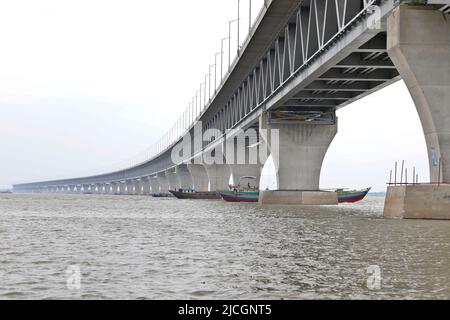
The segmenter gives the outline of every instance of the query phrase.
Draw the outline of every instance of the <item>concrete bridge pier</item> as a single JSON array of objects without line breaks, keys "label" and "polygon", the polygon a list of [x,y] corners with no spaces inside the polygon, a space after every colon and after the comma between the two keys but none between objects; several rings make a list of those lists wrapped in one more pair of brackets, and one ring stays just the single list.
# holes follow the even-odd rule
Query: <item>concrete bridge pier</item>
[{"label": "concrete bridge pier", "polygon": [[[226,152],[226,158],[229,165],[230,170],[234,185],[238,185],[243,177],[254,177],[256,181],[250,182],[251,187],[259,187],[262,167],[259,157],[258,147],[250,147],[250,139],[244,141],[240,141],[241,146],[238,146],[236,139],[244,139],[244,137],[238,137],[233,140],[232,146],[227,145]],[[233,152],[229,152],[229,148],[234,148]],[[254,141],[256,145],[256,135]]]},{"label": "concrete bridge pier", "polygon": [[233,180],[234,185],[240,184],[241,178],[246,177],[255,177],[255,181],[250,183],[252,187],[259,187],[262,168],[262,166],[258,164],[238,164],[234,165],[230,165],[230,169]]},{"label": "concrete bridge pier", "polygon": [[415,103],[424,131],[428,152],[431,183],[426,185],[389,186],[384,213],[386,217],[422,219],[450,219],[450,16],[428,6],[413,6],[401,5],[392,12],[388,19],[388,41],[387,46],[389,55],[406,84]]},{"label": "concrete bridge pier", "polygon": [[150,194],[156,194],[160,192],[160,186],[157,175],[156,177],[149,177],[149,181],[151,190]]},{"label": "concrete bridge pier", "polygon": [[141,194],[144,195],[150,195],[151,193],[150,181],[150,177],[145,177],[141,178],[141,183],[142,187]]},{"label": "concrete bridge pier", "polygon": [[267,115],[263,115],[260,120],[260,132],[263,138],[266,142],[271,152],[275,166],[278,190],[272,191],[262,191],[260,194],[260,204],[317,205],[330,205],[337,204],[337,194],[332,192],[319,191],[320,175],[323,161],[327,151],[337,132],[338,127],[337,123],[333,124],[306,124],[300,123],[273,124],[269,123]]},{"label": "concrete bridge pier", "polygon": [[169,191],[170,190],[177,190],[181,187],[180,182],[180,181],[176,172],[176,169],[170,169],[165,172],[168,182]]},{"label": "concrete bridge pier", "polygon": [[189,171],[192,177],[193,183],[193,189],[200,192],[209,191],[209,180],[207,172],[204,166],[200,164],[187,164],[187,168]]},{"label": "concrete bridge pier", "polygon": [[168,179],[165,172],[161,172],[157,174],[157,178],[159,185],[159,193],[164,194],[168,194],[169,192],[169,184]]},{"label": "concrete bridge pier", "polygon": [[134,195],[135,194],[134,185],[135,187],[135,182],[132,180],[128,180],[125,182],[126,186],[126,194],[130,195]]},{"label": "concrete bridge pier", "polygon": [[102,183],[98,184],[97,185],[97,192],[95,193],[99,194],[103,194],[107,193],[105,191],[105,187],[106,185]]},{"label": "concrete bridge pier", "polygon": [[183,164],[177,166],[175,170],[177,177],[179,181],[179,186],[184,190],[193,189],[193,180],[190,172],[188,169],[187,165]]},{"label": "concrete bridge pier", "polygon": [[122,195],[126,195],[127,193],[127,186],[126,181],[122,181],[118,183],[118,194]]},{"label": "concrete bridge pier", "polygon": [[209,187],[210,185],[209,191],[229,190],[229,186],[231,171],[229,165],[225,164],[213,164],[209,165],[205,164],[204,166],[209,178]]},{"label": "concrete bridge pier", "polygon": [[119,193],[120,192],[120,188],[119,183],[115,182],[113,182],[110,184],[111,188],[111,194],[115,195]]},{"label": "concrete bridge pier", "polygon": [[104,194],[106,195],[111,194],[112,190],[111,189],[111,184],[109,183],[105,183],[104,188]]},{"label": "concrete bridge pier", "polygon": [[140,179],[135,179],[137,180],[133,180],[134,194],[137,195],[142,195],[142,184]]}]

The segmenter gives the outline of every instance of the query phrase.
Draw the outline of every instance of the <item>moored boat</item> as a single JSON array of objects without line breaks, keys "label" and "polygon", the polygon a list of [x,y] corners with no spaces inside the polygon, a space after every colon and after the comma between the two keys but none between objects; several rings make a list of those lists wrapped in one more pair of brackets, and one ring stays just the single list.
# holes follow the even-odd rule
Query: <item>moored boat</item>
[{"label": "moored boat", "polygon": [[219,193],[223,200],[230,202],[258,202],[259,200],[259,191],[255,191],[235,190],[231,190],[227,191],[220,191]]},{"label": "moored boat", "polygon": [[366,188],[368,189],[358,190],[348,190],[340,189],[336,190],[336,192],[338,196],[338,202],[341,203],[354,203],[363,200],[367,195],[370,192],[371,188]]},{"label": "moored boat", "polygon": [[168,193],[156,193],[151,195],[153,196],[151,197],[158,198],[168,198],[173,197],[172,194]]},{"label": "moored boat", "polygon": [[174,190],[169,190],[169,192],[179,199],[186,199],[207,200],[217,200],[221,199],[221,196],[216,192],[206,192],[208,191],[202,192],[193,191],[181,190],[176,191]]},{"label": "moored boat", "polygon": [[[245,177],[240,177],[238,185],[230,186],[230,190],[218,191],[223,200],[230,202],[259,202],[259,189],[257,186],[253,186],[251,181],[255,181],[256,177],[247,176]],[[243,184],[246,187],[242,187]]]}]

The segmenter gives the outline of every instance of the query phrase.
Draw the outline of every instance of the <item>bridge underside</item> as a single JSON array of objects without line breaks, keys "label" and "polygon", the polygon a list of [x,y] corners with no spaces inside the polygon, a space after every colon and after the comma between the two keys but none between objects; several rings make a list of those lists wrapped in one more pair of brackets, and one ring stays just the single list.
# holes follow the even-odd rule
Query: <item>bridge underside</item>
[{"label": "bridge underside", "polygon": [[270,111],[269,121],[273,123],[282,123],[288,121],[294,121],[306,123],[331,124],[336,122],[335,111],[353,102],[401,79],[397,70],[387,52],[386,43],[387,33],[383,30],[336,64],[332,66],[309,84],[297,91],[293,90],[288,98]]}]

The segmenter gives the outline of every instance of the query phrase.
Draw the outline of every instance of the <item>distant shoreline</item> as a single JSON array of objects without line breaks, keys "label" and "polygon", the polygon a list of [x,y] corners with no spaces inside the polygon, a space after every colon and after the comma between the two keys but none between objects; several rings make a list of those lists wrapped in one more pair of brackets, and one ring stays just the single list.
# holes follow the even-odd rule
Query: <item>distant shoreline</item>
[{"label": "distant shoreline", "polygon": [[370,195],[368,196],[380,197],[384,197],[386,196],[386,192],[372,192],[368,194]]}]

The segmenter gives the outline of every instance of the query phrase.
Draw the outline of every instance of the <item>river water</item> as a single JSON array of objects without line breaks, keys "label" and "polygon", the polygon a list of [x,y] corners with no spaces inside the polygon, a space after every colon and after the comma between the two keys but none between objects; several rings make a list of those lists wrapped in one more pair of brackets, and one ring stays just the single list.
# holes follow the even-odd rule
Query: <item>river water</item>
[{"label": "river water", "polygon": [[252,204],[235,204],[218,201],[194,201],[132,196],[60,195],[14,195],[0,195],[0,299],[381,299],[396,298],[401,299],[450,298],[450,221],[411,221],[387,220],[382,217],[384,197],[369,197],[359,204],[319,207],[292,207],[286,206],[262,207]]}]

